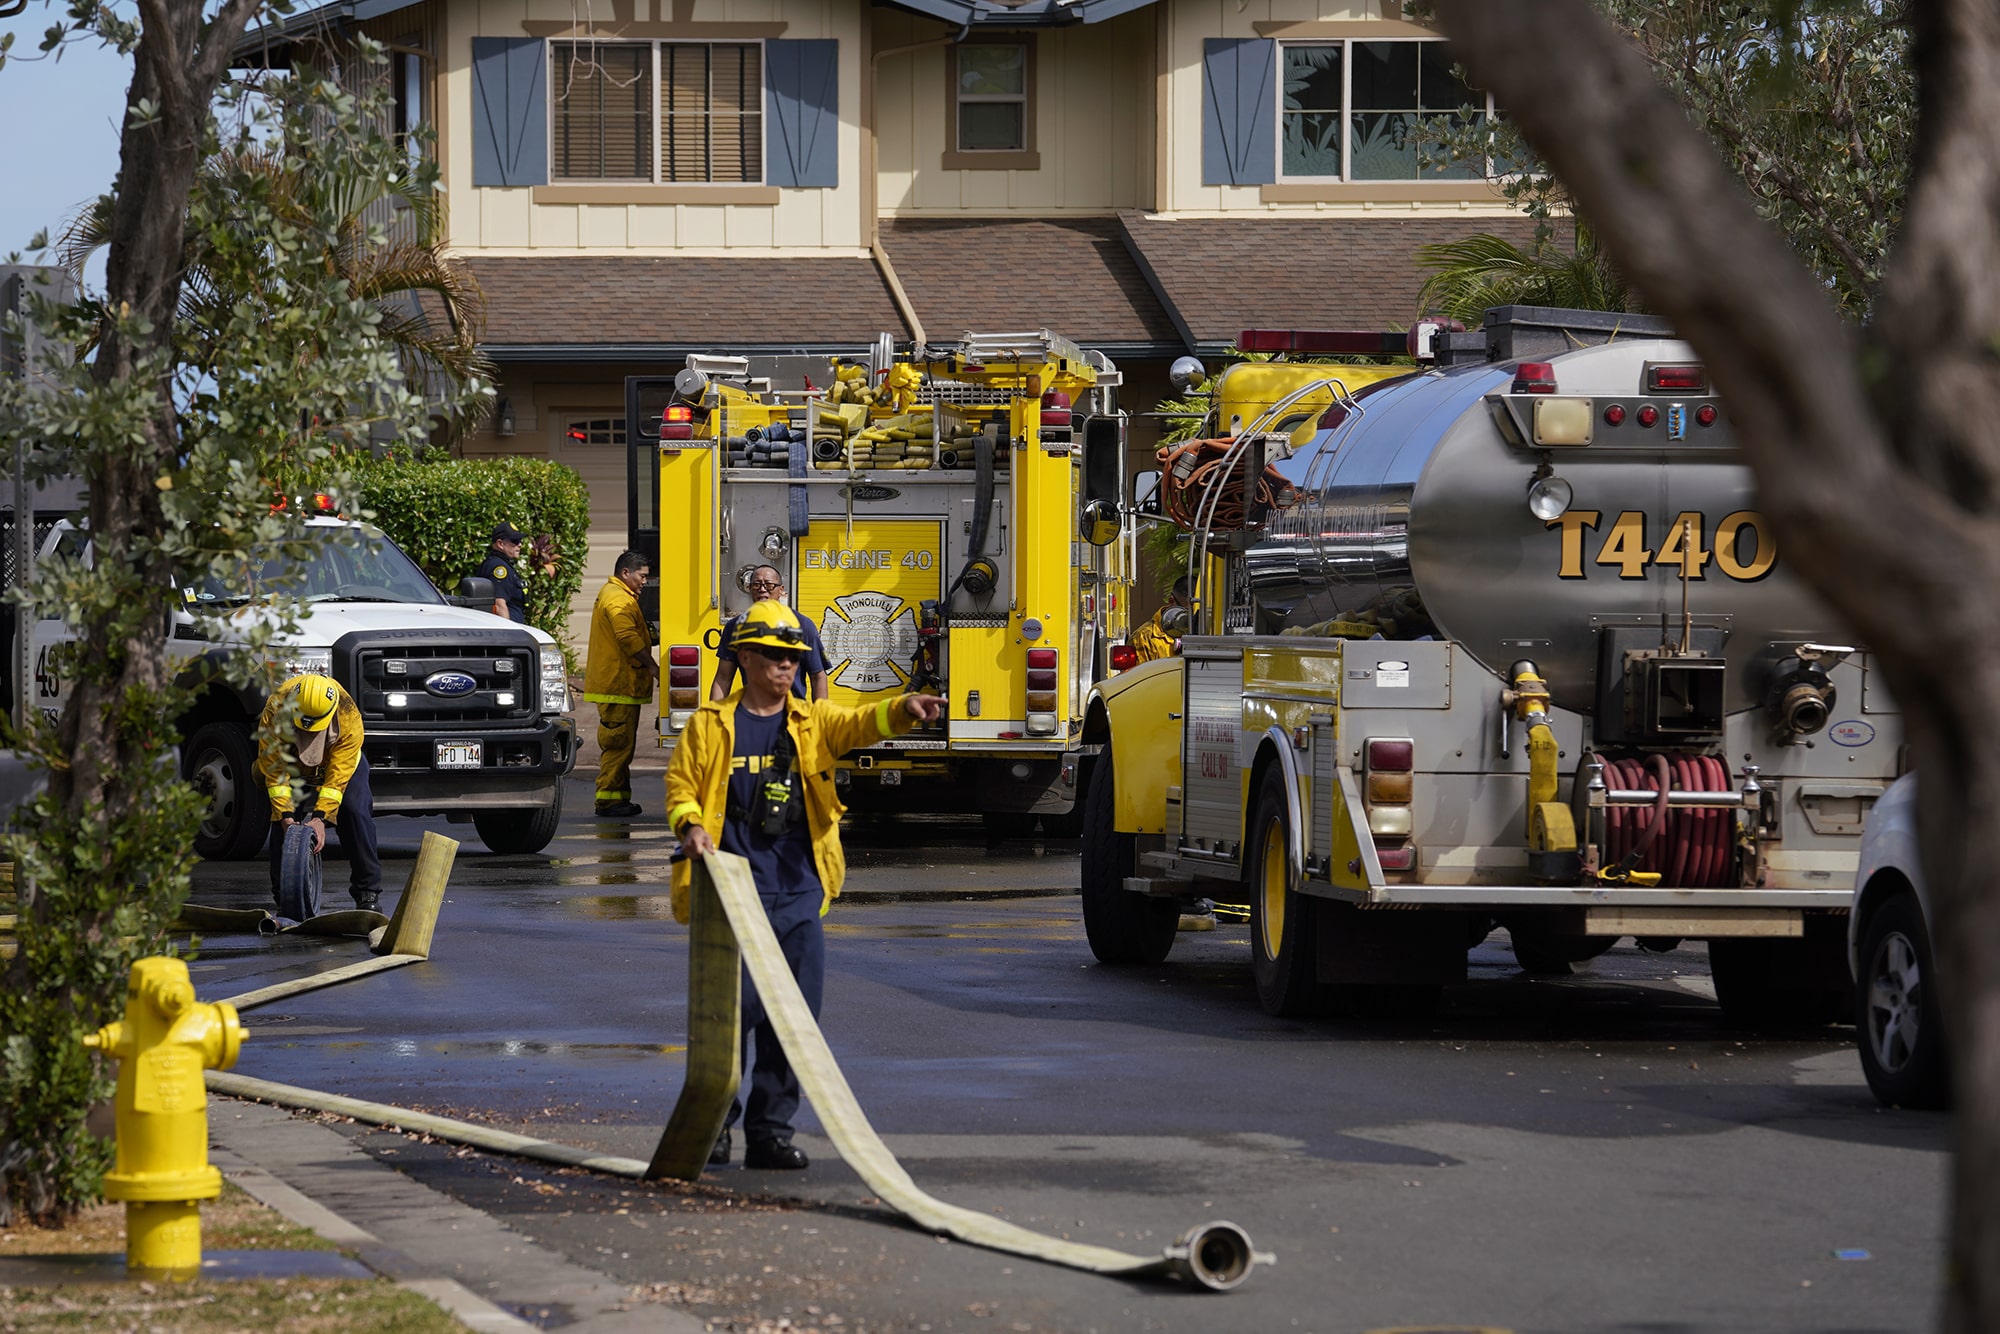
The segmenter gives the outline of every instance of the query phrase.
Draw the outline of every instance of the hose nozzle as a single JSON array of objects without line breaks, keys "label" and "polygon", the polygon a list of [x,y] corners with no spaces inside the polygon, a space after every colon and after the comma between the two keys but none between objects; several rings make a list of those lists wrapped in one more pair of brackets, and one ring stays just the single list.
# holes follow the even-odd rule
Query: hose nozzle
[{"label": "hose nozzle", "polygon": [[1217,1220],[1193,1227],[1164,1253],[1172,1271],[1183,1279],[1211,1291],[1226,1292],[1240,1285],[1249,1275],[1255,1264],[1274,1264],[1273,1254],[1255,1252],[1246,1231],[1231,1222]]}]

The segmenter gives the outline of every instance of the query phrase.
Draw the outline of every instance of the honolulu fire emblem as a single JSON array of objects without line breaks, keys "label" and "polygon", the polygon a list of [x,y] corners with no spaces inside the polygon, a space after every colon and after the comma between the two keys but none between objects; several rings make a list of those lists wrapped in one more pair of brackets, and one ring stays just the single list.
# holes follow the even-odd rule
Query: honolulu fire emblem
[{"label": "honolulu fire emblem", "polygon": [[898,689],[908,678],[908,666],[918,649],[919,635],[914,611],[896,596],[862,590],[835,598],[822,615],[820,628],[832,683],[854,690],[868,692]]}]

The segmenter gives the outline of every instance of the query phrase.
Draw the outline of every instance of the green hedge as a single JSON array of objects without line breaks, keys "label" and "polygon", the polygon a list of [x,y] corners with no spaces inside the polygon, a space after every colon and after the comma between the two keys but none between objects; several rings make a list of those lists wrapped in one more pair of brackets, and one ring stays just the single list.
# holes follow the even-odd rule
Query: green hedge
[{"label": "green hedge", "polygon": [[486,556],[494,526],[505,519],[530,537],[553,534],[560,557],[554,574],[543,577],[523,563],[529,621],[566,644],[571,601],[581,585],[587,553],[590,493],[575,470],[551,460],[531,458],[455,459],[433,450],[423,458],[343,459],[359,489],[359,503],[444,591],[452,592],[461,578],[473,574]]}]

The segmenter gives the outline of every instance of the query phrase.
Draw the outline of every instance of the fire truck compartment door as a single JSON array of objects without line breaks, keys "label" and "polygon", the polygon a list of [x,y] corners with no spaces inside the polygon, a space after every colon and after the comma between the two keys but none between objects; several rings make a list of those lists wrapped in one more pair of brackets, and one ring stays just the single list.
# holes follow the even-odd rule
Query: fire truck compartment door
[{"label": "fire truck compartment door", "polygon": [[818,623],[826,651],[830,698],[853,703],[904,690],[917,649],[919,603],[941,597],[944,581],[943,520],[856,518],[851,525],[843,518],[814,519],[796,552],[795,607]]}]

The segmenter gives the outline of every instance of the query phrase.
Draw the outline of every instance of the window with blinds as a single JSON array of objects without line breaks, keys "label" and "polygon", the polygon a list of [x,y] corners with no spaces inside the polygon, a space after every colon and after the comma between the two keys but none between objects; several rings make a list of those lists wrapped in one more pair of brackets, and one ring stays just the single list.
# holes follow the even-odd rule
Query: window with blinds
[{"label": "window with blinds", "polygon": [[683,183],[762,183],[764,81],[759,44],[676,42],[552,42],[551,50],[551,179]]}]

